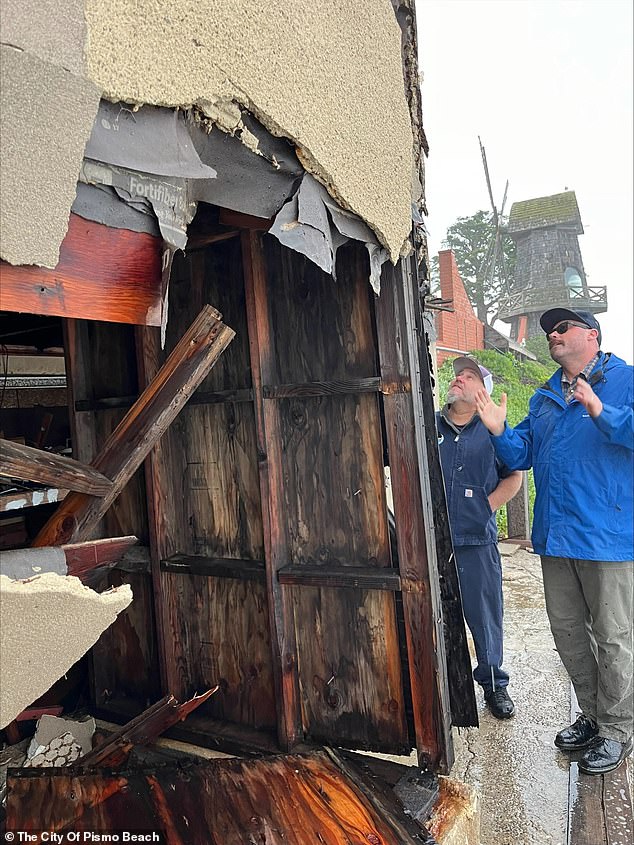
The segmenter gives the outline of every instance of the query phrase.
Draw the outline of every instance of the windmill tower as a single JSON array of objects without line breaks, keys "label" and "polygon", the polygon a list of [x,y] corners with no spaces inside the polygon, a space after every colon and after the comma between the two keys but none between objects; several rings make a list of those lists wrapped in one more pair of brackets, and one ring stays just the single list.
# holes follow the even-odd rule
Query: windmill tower
[{"label": "windmill tower", "polygon": [[575,194],[572,190],[553,195],[519,202],[512,205],[506,230],[516,243],[516,261],[513,287],[501,303],[499,317],[511,323],[511,338],[521,340],[541,333],[538,316],[545,310],[556,307],[579,309],[599,313],[607,311],[607,291],[605,286],[592,286],[588,284],[577,237],[584,232]]}]

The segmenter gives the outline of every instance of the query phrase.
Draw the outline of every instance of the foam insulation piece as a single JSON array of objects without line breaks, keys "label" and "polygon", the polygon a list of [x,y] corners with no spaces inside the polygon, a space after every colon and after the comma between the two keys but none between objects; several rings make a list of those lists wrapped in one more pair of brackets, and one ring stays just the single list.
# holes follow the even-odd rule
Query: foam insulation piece
[{"label": "foam insulation piece", "polygon": [[92,740],[96,727],[96,722],[92,717],[82,720],[75,720],[44,714],[38,721],[35,734],[28,748],[27,755],[30,759],[40,752],[39,749],[49,747],[53,740],[66,734],[70,734],[73,741],[77,744],[82,755],[86,754],[92,750]]},{"label": "foam insulation piece", "polygon": [[2,188],[0,257],[13,264],[37,264],[52,268],[57,264],[60,246],[65,236],[84,149],[98,108],[100,92],[93,83],[39,58],[3,45],[0,49],[0,92],[3,100],[0,115],[0,136],[2,140],[2,154],[0,158],[0,182]]},{"label": "foam insulation piece", "polygon": [[390,0],[366,0],[362,5],[334,0],[278,0],[275,4],[243,0],[222,0],[213,3],[189,0],[86,0],[88,73],[109,100],[170,106],[195,105],[234,132],[238,113],[230,108],[232,101],[248,109],[272,134],[293,140],[302,165],[319,179],[342,207],[350,209],[367,222],[396,262],[411,232],[411,185],[413,141],[410,115],[404,86],[400,31]]},{"label": "foam insulation piece", "polygon": [[3,550],[0,556],[0,574],[4,575],[13,580],[25,579],[46,572],[50,572],[65,576],[67,572],[67,566],[65,554],[61,547],[45,547],[43,548],[34,548],[10,550]]},{"label": "foam insulation piece", "polygon": [[0,574],[0,664],[2,668],[2,683],[0,687],[0,730],[41,695],[73,665],[97,640],[101,634],[132,601],[132,592],[128,584],[100,594],[83,585],[78,578],[46,573],[28,580],[14,581]]},{"label": "foam insulation piece", "polygon": [[13,46],[78,75],[82,74],[85,68],[84,53],[86,34],[86,24],[84,14],[84,0],[66,0],[62,3],[57,0],[28,0],[28,4],[22,0],[2,0],[2,13],[0,17],[0,42]]},{"label": "foam insulation piece", "polygon": [[76,741],[70,732],[64,732],[59,736],[54,738],[44,746],[38,746],[33,755],[29,755],[24,763],[24,767],[45,767],[50,766],[61,767],[69,765],[82,756],[82,750],[80,745]]}]

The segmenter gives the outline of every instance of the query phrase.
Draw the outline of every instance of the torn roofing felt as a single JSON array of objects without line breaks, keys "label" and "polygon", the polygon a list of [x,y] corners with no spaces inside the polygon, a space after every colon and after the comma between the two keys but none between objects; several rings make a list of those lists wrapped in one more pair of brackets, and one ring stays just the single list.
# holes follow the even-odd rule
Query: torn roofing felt
[{"label": "torn roofing felt", "polygon": [[270,231],[283,245],[302,253],[328,274],[335,276],[337,248],[351,238],[365,243],[370,257],[370,283],[379,293],[381,265],[389,256],[368,225],[354,214],[341,208],[320,183],[304,170],[287,140],[274,137],[247,112],[238,111],[237,130],[257,140],[247,147],[240,136],[220,130],[193,115],[187,120],[183,112],[150,106],[133,109],[123,104],[102,101],[86,149],[73,211],[89,219],[115,227],[156,233],[156,220],[162,236],[172,248],[185,249],[187,238],[186,230],[195,213],[198,200],[265,219],[276,217]]}]

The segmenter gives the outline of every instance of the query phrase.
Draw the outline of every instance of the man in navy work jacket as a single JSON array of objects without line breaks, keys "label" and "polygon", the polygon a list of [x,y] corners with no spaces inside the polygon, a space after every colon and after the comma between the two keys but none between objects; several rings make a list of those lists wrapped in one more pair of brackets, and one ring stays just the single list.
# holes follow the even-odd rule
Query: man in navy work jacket
[{"label": "man in navy work jacket", "polygon": [[475,397],[480,417],[491,433],[496,453],[508,466],[519,469],[534,468],[536,492],[532,538],[535,551],[541,555],[547,611],[557,650],[571,679],[582,712],[576,722],[558,733],[554,743],[563,751],[586,749],[578,764],[585,773],[604,774],[619,766],[632,749],[633,713],[632,660],[634,436],[634,369],[616,356],[600,352],[601,328],[590,312],[556,308],[545,312],[539,320],[547,336],[551,356],[561,367],[532,397],[528,416],[512,430],[506,423],[506,396],[498,406],[483,389]]},{"label": "man in navy work jacket", "polygon": [[473,637],[477,661],[474,678],[483,688],[485,700],[494,716],[500,719],[512,717],[516,710],[507,690],[510,676],[502,669],[503,653],[503,611],[502,572],[497,540],[496,509],[513,497],[521,485],[522,473],[509,471],[496,458],[489,434],[477,416],[475,402],[476,393],[481,387],[490,393],[494,384],[491,373],[471,358],[460,357],[453,360],[455,378],[449,388],[445,407],[437,416],[439,448],[447,498],[449,517],[465,618]]}]

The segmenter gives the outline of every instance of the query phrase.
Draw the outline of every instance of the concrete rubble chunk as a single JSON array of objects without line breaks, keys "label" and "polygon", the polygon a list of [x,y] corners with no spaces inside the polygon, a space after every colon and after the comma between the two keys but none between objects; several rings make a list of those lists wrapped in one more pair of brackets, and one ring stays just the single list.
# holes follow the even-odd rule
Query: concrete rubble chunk
[{"label": "concrete rubble chunk", "polygon": [[44,714],[38,721],[35,734],[29,746],[28,753],[29,758],[35,757],[37,753],[41,753],[40,749],[48,747],[54,740],[69,732],[79,749],[82,756],[92,750],[92,738],[96,728],[95,720],[91,717],[81,721]]},{"label": "concrete rubble chunk", "polygon": [[132,601],[132,592],[128,584],[100,594],[83,585],[78,578],[50,573],[46,573],[27,580],[15,581],[0,575],[0,664],[2,668],[2,683],[0,687],[0,728],[4,728],[24,709],[50,688],[97,640],[102,633]]}]

